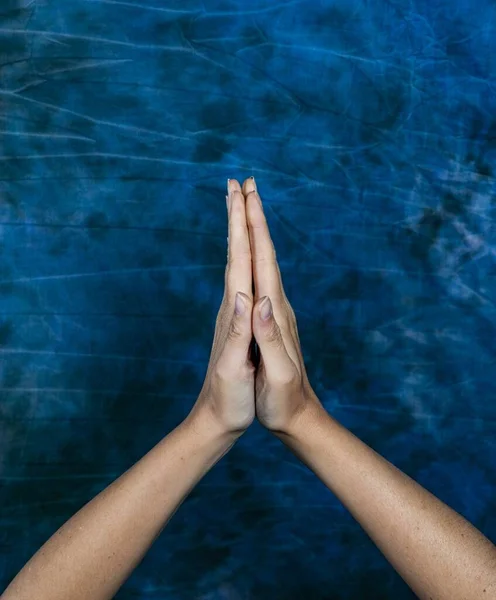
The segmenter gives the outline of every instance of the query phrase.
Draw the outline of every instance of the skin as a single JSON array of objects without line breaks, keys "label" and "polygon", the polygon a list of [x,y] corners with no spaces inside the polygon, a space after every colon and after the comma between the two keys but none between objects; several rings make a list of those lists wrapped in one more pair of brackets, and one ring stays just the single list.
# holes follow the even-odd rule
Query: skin
[{"label": "skin", "polygon": [[[304,461],[348,509],[419,598],[429,600],[467,600],[496,598],[496,547],[471,524],[359,440],[326,412],[310,385],[303,362],[295,316],[285,294],[275,252],[254,180],[249,178],[242,187],[232,179],[228,185],[229,245],[224,296],[218,317],[206,380],[190,415],[143,458],[85,506],[57,531],[23,568],[4,593],[1,600],[111,599],[128,577],[196,483],[229,450],[255,417]],[[253,355],[252,338],[258,343],[259,355]]]},{"label": "skin", "polygon": [[[294,452],[340,500],[360,524],[391,564],[419,598],[427,600],[470,600],[496,597],[496,547],[466,520],[362,442],[327,413],[310,386],[302,357],[295,316],[285,294],[275,252],[255,184],[248,179],[243,187],[246,198],[247,215],[251,242],[255,288],[253,330],[262,358],[256,377],[256,411],[258,419]],[[263,296],[271,296],[273,311],[265,321],[260,309],[266,301]]]},{"label": "skin", "polygon": [[249,358],[252,338],[252,285],[251,258],[245,211],[245,201],[238,183],[234,181],[230,187],[232,192],[229,204],[229,244],[224,296],[218,315],[210,359],[204,384],[197,401],[186,419],[131,468],[87,504],[59,529],[28,562],[1,596],[1,600],[107,600],[112,598],[142,559],[171,517],[196,484],[230,448],[255,418],[254,385],[255,369]]}]

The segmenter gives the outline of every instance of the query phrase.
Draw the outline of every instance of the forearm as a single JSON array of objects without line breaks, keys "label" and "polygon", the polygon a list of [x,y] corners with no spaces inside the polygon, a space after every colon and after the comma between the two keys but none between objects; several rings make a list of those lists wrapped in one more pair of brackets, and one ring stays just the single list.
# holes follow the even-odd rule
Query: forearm
[{"label": "forearm", "polygon": [[174,430],[130,469],[86,505],[58,530],[25,566],[2,596],[2,600],[65,600],[69,598],[73,600],[106,600],[112,598],[140,561],[175,511],[201,477],[225,454],[235,441],[235,437],[221,432],[207,422],[187,420]]},{"label": "forearm", "polygon": [[317,475],[350,511],[393,566],[419,597],[428,600],[469,600],[475,598],[492,598],[496,593],[496,547],[466,520],[362,442],[320,408],[308,415],[301,417],[292,431],[279,436]]}]

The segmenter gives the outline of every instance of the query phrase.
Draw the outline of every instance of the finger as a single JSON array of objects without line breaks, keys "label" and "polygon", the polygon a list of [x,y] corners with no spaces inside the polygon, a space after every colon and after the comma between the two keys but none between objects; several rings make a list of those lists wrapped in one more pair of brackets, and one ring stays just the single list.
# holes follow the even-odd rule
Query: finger
[{"label": "finger", "polygon": [[258,344],[263,361],[264,367],[269,377],[276,379],[288,379],[294,375],[297,370],[293,361],[290,357],[286,349],[281,330],[275,318],[272,307],[271,301],[269,297],[264,297],[255,303],[253,314],[253,333]]},{"label": "finger", "polygon": [[245,197],[252,191],[256,191],[257,189],[256,182],[253,176],[244,181],[242,187],[242,191],[245,196]]},{"label": "finger", "polygon": [[227,334],[226,341],[222,352],[223,358],[223,362],[227,367],[234,370],[238,369],[247,363],[249,358],[250,347],[252,339],[252,299],[247,295],[241,292],[237,292],[235,296],[234,308]]},{"label": "finger", "polygon": [[231,295],[237,291],[241,291],[251,298],[252,296],[252,276],[251,253],[249,237],[246,219],[245,200],[238,182],[232,179],[228,181],[228,229],[229,233],[228,244],[228,262],[226,270],[226,291]]},{"label": "finger", "polygon": [[255,286],[255,301],[267,294],[273,301],[273,307],[275,318],[281,330],[286,349],[291,359],[298,365],[300,356],[297,342],[291,328],[290,318],[288,316],[288,308],[289,304],[285,293],[281,275],[274,248],[254,178],[248,178],[243,184],[243,193],[247,194],[247,215],[252,253],[253,274]]},{"label": "finger", "polygon": [[255,188],[255,180],[248,180],[243,187],[247,194],[246,199],[246,215],[248,226],[255,290],[255,300],[265,296],[270,296],[276,304],[276,318],[278,310],[277,305],[283,297],[282,283],[276,258],[276,254],[262,206],[260,197]]}]

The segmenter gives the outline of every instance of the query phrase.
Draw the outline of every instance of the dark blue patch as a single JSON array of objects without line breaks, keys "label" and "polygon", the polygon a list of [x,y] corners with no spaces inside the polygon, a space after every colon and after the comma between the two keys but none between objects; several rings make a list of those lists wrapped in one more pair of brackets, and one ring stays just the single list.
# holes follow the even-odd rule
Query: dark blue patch
[{"label": "dark blue patch", "polygon": [[[451,0],[389,3],[358,0],[298,3],[105,0],[74,0],[59,10],[50,3],[3,0],[0,10],[0,303],[2,458],[0,462],[0,589],[64,521],[132,464],[186,416],[202,386],[223,287],[227,232],[224,196],[227,176],[242,179],[255,174],[264,201],[288,295],[295,309],[310,379],[329,412],[495,540],[496,389],[493,371],[496,329],[495,210],[496,102],[491,85],[495,78],[496,28],[492,1]],[[413,595],[338,501],[279,443],[256,424],[194,490],[117,597],[292,600],[411,599]]]}]

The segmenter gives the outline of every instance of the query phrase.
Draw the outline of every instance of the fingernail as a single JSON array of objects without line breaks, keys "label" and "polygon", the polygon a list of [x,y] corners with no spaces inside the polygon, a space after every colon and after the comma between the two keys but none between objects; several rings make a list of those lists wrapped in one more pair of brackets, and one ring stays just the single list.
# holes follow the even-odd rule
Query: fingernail
[{"label": "fingernail", "polygon": [[267,295],[263,301],[260,307],[260,316],[263,321],[266,321],[271,317],[272,313],[272,305],[269,297]]},{"label": "fingernail", "polygon": [[230,196],[226,195],[226,206],[229,211],[229,197]]},{"label": "fingernail", "polygon": [[252,181],[255,188],[255,192],[257,190],[257,186],[254,176],[251,176]]},{"label": "fingernail", "polygon": [[246,307],[244,301],[239,293],[236,293],[235,300],[235,314],[239,316],[244,314]]},{"label": "fingernail", "polygon": [[229,187],[230,181],[229,177],[227,180],[227,188],[229,194],[230,192]]}]

